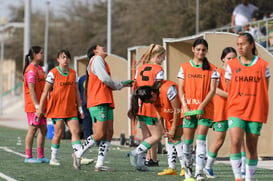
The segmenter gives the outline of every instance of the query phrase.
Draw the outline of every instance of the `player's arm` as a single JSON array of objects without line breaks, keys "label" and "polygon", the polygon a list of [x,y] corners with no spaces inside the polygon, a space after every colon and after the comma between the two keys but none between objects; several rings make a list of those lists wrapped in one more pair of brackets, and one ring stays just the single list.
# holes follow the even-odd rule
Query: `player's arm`
[{"label": "player's arm", "polygon": [[185,94],[184,89],[184,72],[181,66],[177,76],[178,78],[178,90],[179,98],[182,104],[184,112],[186,112],[190,111],[188,107]]},{"label": "player's arm", "polygon": [[35,88],[36,73],[33,71],[29,71],[28,73],[27,71],[25,78],[28,85],[29,90],[31,99],[36,109],[38,109],[39,105],[39,104],[36,93]]},{"label": "player's arm", "polygon": [[51,89],[52,91],[53,84],[52,84],[48,82],[46,82],[41,96],[40,101],[39,107],[37,111],[36,110],[36,115],[37,117],[41,117],[43,113],[43,107],[46,100],[48,94]]},{"label": "player's arm", "polygon": [[83,119],[84,118],[84,114],[81,101],[80,94],[78,86],[78,83],[76,83],[76,98],[78,110],[80,114],[80,118]]},{"label": "player's arm", "polygon": [[210,102],[214,95],[216,91],[216,79],[211,79],[210,88],[210,89],[207,95],[200,105],[199,104],[198,110],[204,110],[205,106]]},{"label": "player's arm", "polygon": [[219,88],[216,88],[216,94],[222,97],[227,98],[228,94],[228,93],[223,90]]},{"label": "player's arm", "polygon": [[170,133],[168,133],[171,138],[175,138],[174,137],[176,130],[178,121],[180,117],[180,108],[177,97],[177,91],[175,87],[176,86],[173,86],[169,87],[167,94],[168,99],[172,107],[173,111],[173,121],[172,126],[169,132]]},{"label": "player's arm", "polygon": [[228,64],[225,70],[225,76],[227,87],[227,93],[229,90],[229,85],[231,78],[232,75],[230,66]]},{"label": "player's arm", "polygon": [[54,83],[55,80],[54,75],[52,72],[49,72],[46,78],[46,82],[40,99],[39,109],[37,110],[36,111],[36,115],[37,117],[41,117],[43,113],[43,107],[46,100],[49,92],[52,90]]},{"label": "player's arm", "polygon": [[166,135],[167,130],[166,130],[164,122],[164,120],[160,114],[156,111],[156,113],[159,123],[162,127],[163,131],[163,135]]},{"label": "player's arm", "polygon": [[216,93],[215,94],[224,98],[227,98],[227,94],[228,96],[227,92],[226,92],[223,90],[219,88],[220,80],[220,76],[221,76],[218,71],[217,74],[219,78],[217,79],[216,86]]},{"label": "player's arm", "polygon": [[269,82],[271,75],[270,71],[269,66],[267,66],[265,74],[266,79],[267,89],[268,91],[269,83]]},{"label": "player's arm", "polygon": [[28,82],[28,85],[30,94],[32,101],[35,106],[36,110],[38,108],[39,104],[35,90],[35,84],[30,82]]},{"label": "player's arm", "polygon": [[118,82],[113,81],[107,72],[106,69],[105,65],[102,58],[97,56],[93,61],[91,68],[91,71],[104,83],[113,90],[119,90],[124,87],[124,86],[121,81],[116,81]]},{"label": "player's arm", "polygon": [[[212,73],[210,85],[210,89],[208,93],[205,98],[200,105],[199,104],[198,110],[204,110],[204,109],[208,103],[212,100],[213,96],[215,95],[217,82],[218,78],[218,75],[216,70],[215,69],[213,73]],[[197,114],[197,119],[201,119],[203,115],[201,114]]]}]

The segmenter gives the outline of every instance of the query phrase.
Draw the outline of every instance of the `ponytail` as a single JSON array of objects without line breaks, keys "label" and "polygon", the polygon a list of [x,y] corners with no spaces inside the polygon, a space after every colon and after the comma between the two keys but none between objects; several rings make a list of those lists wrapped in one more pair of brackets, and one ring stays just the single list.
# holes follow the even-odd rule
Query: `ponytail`
[{"label": "ponytail", "polygon": [[[131,107],[129,111],[129,114],[133,117],[131,118],[136,118],[139,108],[140,105],[142,108],[142,104],[146,101],[149,100],[152,96],[152,92],[158,93],[158,89],[153,88],[155,87],[147,86],[142,86],[135,90],[131,98]],[[140,101],[141,103],[139,106]]]},{"label": "ponytail", "polygon": [[210,65],[207,58],[205,57],[204,57],[202,65],[202,70],[209,70],[210,69]]},{"label": "ponytail", "polygon": [[139,108],[139,101],[138,96],[136,92],[134,92],[131,98],[131,106],[129,112],[129,113],[131,116],[131,118],[135,119],[137,115]]},{"label": "ponytail", "polygon": [[149,48],[142,56],[138,62],[137,66],[138,65],[140,65],[150,63],[151,58],[157,55],[160,55],[164,53],[165,51],[164,47],[160,46],[162,45],[155,44],[151,44]]},{"label": "ponytail", "polygon": [[25,71],[28,66],[31,62],[32,61],[31,57],[30,53],[31,55],[31,51],[30,49],[28,53],[25,57],[25,59],[23,71],[23,77],[25,72]]}]

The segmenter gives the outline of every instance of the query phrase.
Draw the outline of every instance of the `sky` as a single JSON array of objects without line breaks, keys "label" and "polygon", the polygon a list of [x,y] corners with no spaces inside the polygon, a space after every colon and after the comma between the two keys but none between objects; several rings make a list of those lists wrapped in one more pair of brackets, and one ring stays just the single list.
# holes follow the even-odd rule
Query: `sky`
[{"label": "sky", "polygon": [[[45,10],[46,2],[50,2],[50,8],[54,9],[55,12],[59,12],[57,11],[60,10],[62,6],[63,5],[69,2],[71,0],[31,0],[32,11],[33,10],[39,10],[43,11]],[[24,4],[25,0],[0,0],[0,5],[1,3],[0,10],[0,17],[7,17],[9,20],[10,15],[9,14],[9,5],[12,5],[19,6],[22,4]]]}]

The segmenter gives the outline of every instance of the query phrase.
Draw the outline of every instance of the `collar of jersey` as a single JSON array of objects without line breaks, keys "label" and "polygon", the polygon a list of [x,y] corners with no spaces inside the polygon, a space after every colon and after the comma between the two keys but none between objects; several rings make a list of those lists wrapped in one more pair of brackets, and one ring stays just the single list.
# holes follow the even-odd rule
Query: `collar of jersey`
[{"label": "collar of jersey", "polygon": [[198,65],[196,65],[193,61],[193,59],[191,59],[190,62],[193,67],[198,68],[202,68],[202,64]]},{"label": "collar of jersey", "polygon": [[243,66],[250,67],[251,66],[257,62],[257,59],[258,57],[254,55],[252,60],[251,61],[248,65],[243,64],[241,60],[241,57],[240,56],[238,57],[239,61]]},{"label": "collar of jersey", "polygon": [[57,67],[58,71],[62,74],[60,75],[67,76],[68,76],[69,72],[69,68],[66,73],[63,72],[59,66]]}]

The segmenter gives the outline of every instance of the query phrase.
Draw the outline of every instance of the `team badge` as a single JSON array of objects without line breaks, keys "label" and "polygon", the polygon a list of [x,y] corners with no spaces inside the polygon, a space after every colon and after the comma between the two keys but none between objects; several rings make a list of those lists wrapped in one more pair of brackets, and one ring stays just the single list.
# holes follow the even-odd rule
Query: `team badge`
[{"label": "team badge", "polygon": [[104,112],[103,111],[101,114],[101,118],[103,118],[104,120],[105,116]]},{"label": "team badge", "polygon": [[229,119],[228,122],[229,125],[232,125],[233,122],[232,119]]}]

